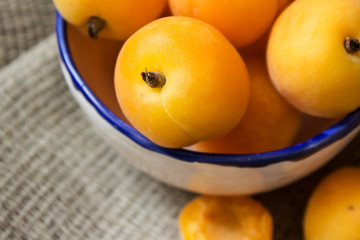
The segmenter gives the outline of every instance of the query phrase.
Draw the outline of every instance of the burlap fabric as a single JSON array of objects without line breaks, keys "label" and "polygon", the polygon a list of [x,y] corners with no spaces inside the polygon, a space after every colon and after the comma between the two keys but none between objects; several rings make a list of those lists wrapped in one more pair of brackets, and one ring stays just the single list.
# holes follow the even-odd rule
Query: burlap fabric
[{"label": "burlap fabric", "polygon": [[[67,89],[58,64],[54,31],[54,9],[50,0],[23,1],[19,0],[0,0],[0,7],[0,188],[0,240],[11,239],[26,239],[47,240],[53,239],[76,240],[80,239],[163,240],[178,240],[177,216],[182,207],[195,195],[165,185],[141,173],[126,162],[96,134]],[[360,165],[359,135],[346,149],[327,165],[312,175],[290,186],[268,193],[254,196],[270,210],[274,220],[274,239],[283,240],[302,240],[302,221],[305,205],[310,193],[321,178],[332,170],[345,165]]]}]

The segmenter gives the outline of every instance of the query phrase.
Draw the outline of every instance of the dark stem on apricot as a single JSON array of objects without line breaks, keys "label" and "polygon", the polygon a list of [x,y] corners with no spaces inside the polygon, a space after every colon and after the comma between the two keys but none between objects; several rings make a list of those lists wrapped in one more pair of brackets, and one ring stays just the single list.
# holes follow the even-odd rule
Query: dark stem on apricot
[{"label": "dark stem on apricot", "polygon": [[96,16],[92,16],[89,21],[87,25],[88,31],[89,36],[94,39],[97,39],[99,33],[104,27],[106,23],[106,21],[102,19],[101,18]]},{"label": "dark stem on apricot", "polygon": [[346,37],[344,41],[344,46],[346,51],[351,54],[354,53],[356,53],[360,51],[360,43],[358,39],[353,37]]},{"label": "dark stem on apricot", "polygon": [[141,73],[142,79],[146,82],[149,87],[154,88],[161,87],[165,84],[166,80],[166,77],[161,73],[156,71],[152,71],[148,72],[146,67],[144,72]]}]

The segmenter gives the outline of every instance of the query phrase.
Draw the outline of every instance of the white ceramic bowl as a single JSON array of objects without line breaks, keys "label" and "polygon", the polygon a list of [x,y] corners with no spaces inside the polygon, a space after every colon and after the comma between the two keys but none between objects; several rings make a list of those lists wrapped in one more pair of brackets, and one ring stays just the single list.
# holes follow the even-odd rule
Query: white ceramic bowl
[{"label": "white ceramic bowl", "polygon": [[[311,173],[326,163],[331,159],[348,144],[360,130],[360,109],[322,130],[290,147],[270,152],[246,155],[233,155],[200,153],[185,149],[169,149],[161,147],[150,141],[136,130],[126,121],[116,103],[114,90],[112,84],[112,69],[117,53],[113,49],[120,49],[121,44],[105,40],[101,44],[110,49],[99,49],[98,40],[89,40],[69,27],[59,14],[57,15],[56,27],[61,67],[67,83],[73,95],[100,135],[118,151],[132,165],[151,176],[163,182],[187,190],[204,194],[232,195],[237,194],[254,194],[269,191],[289,184]],[[113,64],[107,64],[105,57],[110,58]],[[103,68],[107,68],[107,77]],[[326,123],[319,121],[322,125]]]}]

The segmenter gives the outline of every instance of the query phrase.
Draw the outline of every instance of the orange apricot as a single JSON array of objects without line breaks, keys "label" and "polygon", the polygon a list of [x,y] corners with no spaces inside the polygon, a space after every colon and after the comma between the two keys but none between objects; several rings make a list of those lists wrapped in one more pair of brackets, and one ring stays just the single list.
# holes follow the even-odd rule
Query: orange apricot
[{"label": "orange apricot", "polygon": [[247,69],[240,55],[227,39],[216,29],[203,21],[187,17],[172,16],[158,19],[140,29],[127,40],[119,54],[115,68],[115,89],[118,101],[125,115],[137,130],[154,142],[164,147],[177,148],[187,146],[199,141],[222,136],[229,132],[242,118],[247,107],[249,95],[249,82]]},{"label": "orange apricot", "polygon": [[273,222],[272,217],[268,210],[259,202],[249,197],[244,196],[228,197],[206,196],[201,196],[196,198],[186,205],[181,212],[179,218],[179,223],[180,233],[183,240],[264,240],[268,240],[272,239],[273,229]]},{"label": "orange apricot", "polygon": [[277,90],[294,106],[303,112],[313,116],[333,118],[342,117],[360,107],[360,4],[358,0],[296,0],[285,9],[276,20],[272,28],[267,47],[267,61],[269,73],[272,81]]},{"label": "orange apricot", "polygon": [[[241,55],[254,56],[262,57],[266,55],[266,50],[272,25],[274,21],[273,21],[270,26],[265,33],[261,35],[262,36],[249,44],[238,48]],[[279,5],[277,15],[278,15],[294,0],[279,0]],[[277,18],[273,19],[276,20],[276,19]]]},{"label": "orange apricot", "polygon": [[216,27],[237,47],[239,47],[251,43],[263,35],[270,26],[277,13],[278,5],[278,0],[259,0],[255,1],[251,0],[244,0],[240,1],[234,0],[217,1],[205,0],[169,0],[169,5],[171,10],[174,15],[179,15],[193,17],[204,21]]},{"label": "orange apricot", "polygon": [[94,38],[101,37],[122,40],[126,39],[137,30],[143,26],[159,17],[164,11],[166,4],[166,0],[105,0],[101,1],[93,0],[53,0],[56,8],[65,20],[81,29],[84,32],[88,32],[90,36]]},{"label": "orange apricot", "polygon": [[262,58],[244,58],[249,72],[250,78],[250,98],[247,110],[243,118],[237,126],[229,133],[222,137],[215,139],[196,143],[193,147],[196,151],[204,152],[217,153],[244,154],[265,152],[282,148],[289,146],[293,141],[300,127],[301,120],[301,116],[300,112],[290,105],[276,90],[271,83],[267,72],[265,60]]},{"label": "orange apricot", "polygon": [[360,239],[360,167],[342,167],[331,173],[322,180],[310,196],[305,212],[304,221],[304,235],[306,240],[325,240]]}]

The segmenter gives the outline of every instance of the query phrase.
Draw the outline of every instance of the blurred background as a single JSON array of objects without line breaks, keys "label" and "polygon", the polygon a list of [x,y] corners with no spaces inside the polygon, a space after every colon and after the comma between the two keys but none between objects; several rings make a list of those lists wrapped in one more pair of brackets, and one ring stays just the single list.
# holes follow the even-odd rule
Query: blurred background
[{"label": "blurred background", "polygon": [[[143,174],[129,165],[95,133],[69,92],[62,75],[57,57],[57,47],[55,35],[55,11],[52,1],[48,0],[23,1],[19,0],[0,0],[0,189],[0,240],[11,239],[122,239],[141,239],[172,240],[179,239],[177,224],[177,217],[182,207],[196,195],[163,184]],[[326,166],[300,181],[282,189],[254,196],[269,209],[274,219],[274,239],[283,240],[302,240],[302,221],[307,199],[318,182],[327,174],[333,170],[345,166],[360,166],[360,135],[352,143]]]}]

